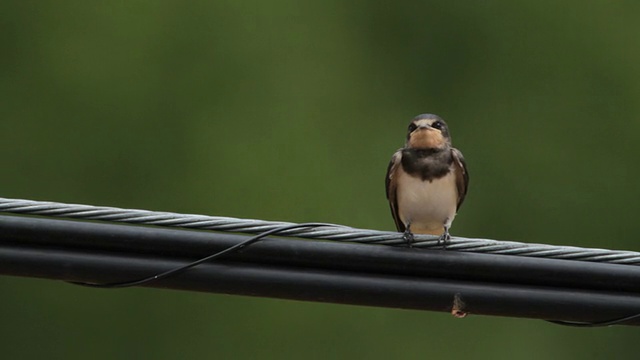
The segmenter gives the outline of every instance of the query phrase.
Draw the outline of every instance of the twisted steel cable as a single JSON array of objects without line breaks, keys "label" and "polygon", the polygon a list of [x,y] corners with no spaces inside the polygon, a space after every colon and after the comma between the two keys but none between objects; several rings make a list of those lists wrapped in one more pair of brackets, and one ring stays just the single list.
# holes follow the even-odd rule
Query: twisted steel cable
[{"label": "twisted steel cable", "polygon": [[[187,214],[131,209],[16,199],[0,198],[0,213],[7,213],[90,220],[194,229],[256,234],[286,226],[290,226],[294,223]],[[618,264],[640,265],[640,256],[639,252],[524,243],[483,239],[452,237],[446,250],[546,258],[565,259]],[[282,231],[279,236],[363,243],[368,244],[401,245],[405,243],[402,233],[353,228],[341,225],[328,224],[309,228],[301,228]],[[437,236],[416,235],[414,246],[422,248],[441,248]]]}]

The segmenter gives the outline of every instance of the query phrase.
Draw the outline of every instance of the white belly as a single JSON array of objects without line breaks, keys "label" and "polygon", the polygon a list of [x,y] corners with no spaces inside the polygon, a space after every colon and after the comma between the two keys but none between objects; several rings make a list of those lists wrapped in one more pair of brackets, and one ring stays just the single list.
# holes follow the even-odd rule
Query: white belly
[{"label": "white belly", "polygon": [[453,171],[441,178],[431,181],[423,181],[419,178],[413,177],[407,174],[403,171],[398,171],[397,193],[398,211],[401,220],[405,225],[411,223],[410,230],[415,233],[427,233],[442,232],[444,226],[449,227],[455,217],[458,197],[455,178]]}]

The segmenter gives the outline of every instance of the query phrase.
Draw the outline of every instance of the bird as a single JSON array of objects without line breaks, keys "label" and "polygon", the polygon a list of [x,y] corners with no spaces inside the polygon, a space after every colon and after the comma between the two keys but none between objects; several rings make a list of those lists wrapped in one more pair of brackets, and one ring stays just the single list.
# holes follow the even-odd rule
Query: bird
[{"label": "bird", "polygon": [[386,194],[397,230],[404,233],[403,238],[410,247],[414,241],[414,234],[424,234],[439,235],[438,242],[446,246],[450,238],[449,230],[456,215],[465,198],[469,182],[469,176],[463,154],[452,146],[451,137],[446,121],[434,114],[422,114],[414,117],[408,127],[405,145],[394,153],[388,166],[385,182],[386,186]]}]

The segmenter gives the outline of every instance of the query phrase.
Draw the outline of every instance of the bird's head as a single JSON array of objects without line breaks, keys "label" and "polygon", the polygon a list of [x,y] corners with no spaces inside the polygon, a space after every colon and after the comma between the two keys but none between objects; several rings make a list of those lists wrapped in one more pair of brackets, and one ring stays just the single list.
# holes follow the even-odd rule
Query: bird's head
[{"label": "bird's head", "polygon": [[430,114],[422,114],[415,117],[409,125],[408,130],[406,145],[407,148],[419,149],[441,149],[451,145],[451,138],[446,124],[443,119],[436,115]]}]

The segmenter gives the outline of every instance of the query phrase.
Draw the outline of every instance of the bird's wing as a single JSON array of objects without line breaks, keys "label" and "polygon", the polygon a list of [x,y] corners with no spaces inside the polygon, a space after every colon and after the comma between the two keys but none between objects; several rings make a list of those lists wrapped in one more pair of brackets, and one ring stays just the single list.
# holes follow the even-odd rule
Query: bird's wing
[{"label": "bird's wing", "polygon": [[385,182],[386,184],[386,192],[387,198],[389,202],[391,211],[396,227],[399,232],[405,232],[405,226],[399,218],[397,198],[396,194],[397,190],[397,178],[396,174],[399,167],[400,167],[402,155],[401,150],[399,150],[394,153],[388,166]]},{"label": "bird's wing", "polygon": [[463,202],[465,198],[467,191],[469,180],[469,176],[464,158],[462,154],[458,149],[452,148],[452,154],[454,162],[456,180],[456,184],[458,195],[457,209],[459,209]]}]

